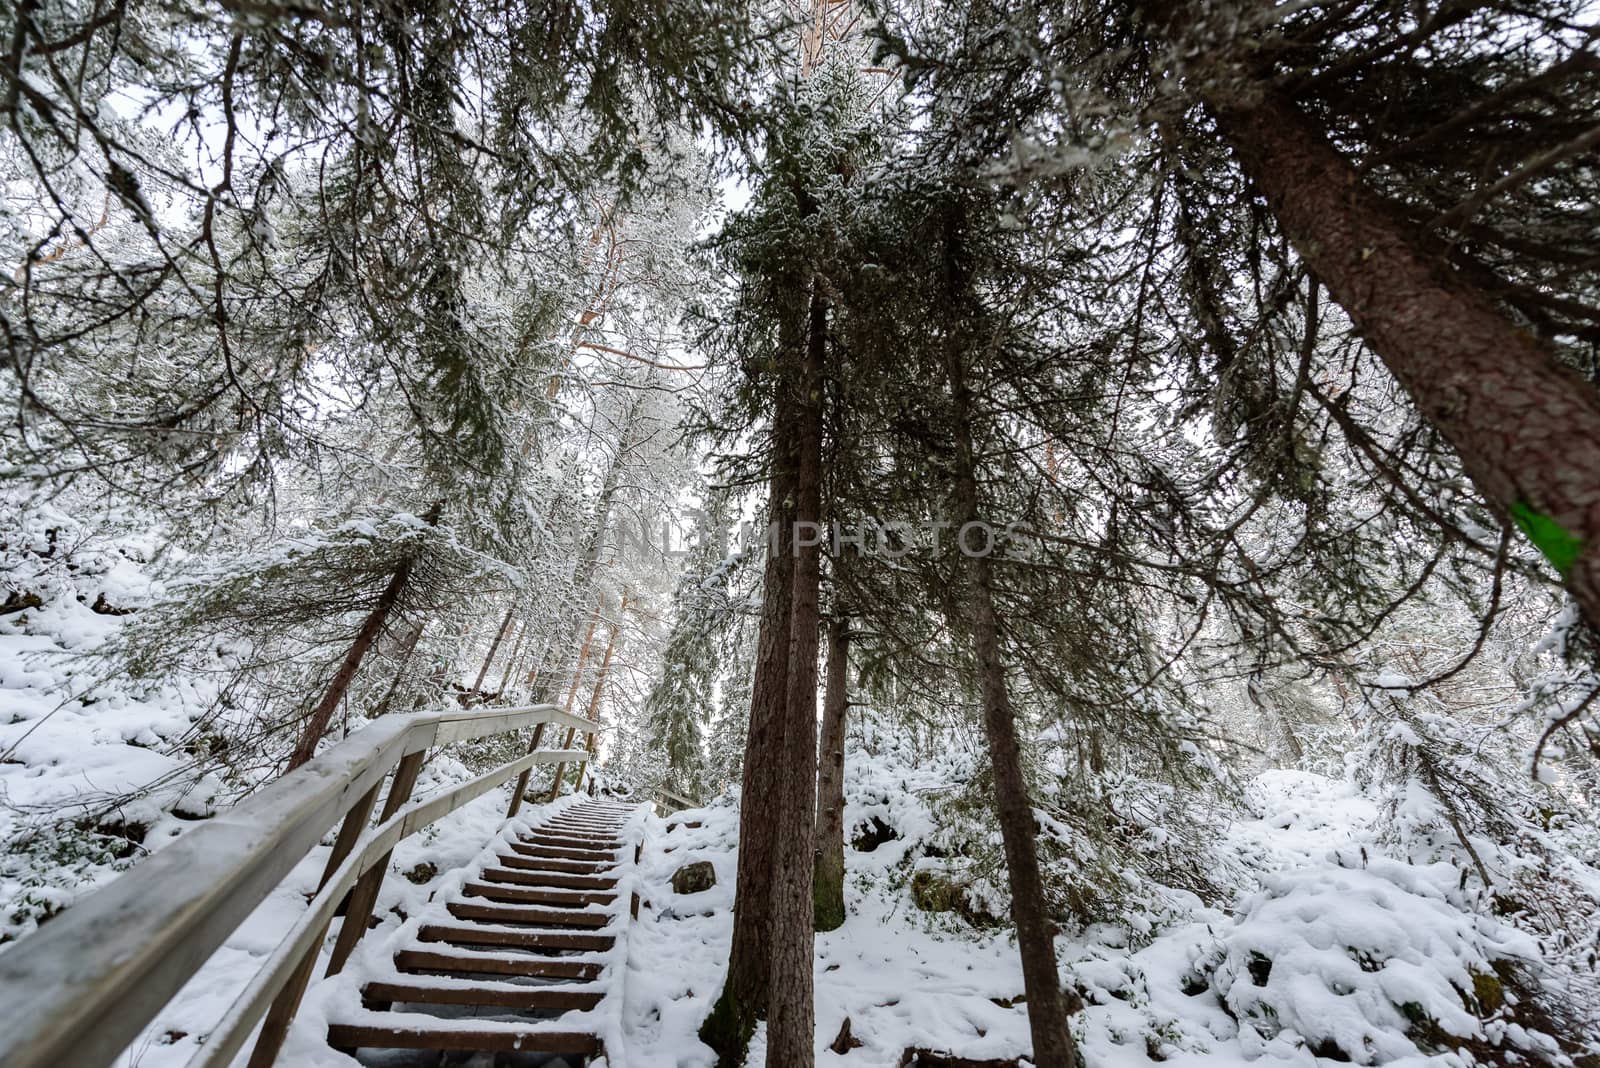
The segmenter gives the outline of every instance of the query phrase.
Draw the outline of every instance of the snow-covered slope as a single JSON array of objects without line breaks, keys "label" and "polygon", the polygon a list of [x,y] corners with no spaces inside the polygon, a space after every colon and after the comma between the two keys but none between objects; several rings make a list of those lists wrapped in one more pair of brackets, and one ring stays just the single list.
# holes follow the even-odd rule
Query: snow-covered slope
[{"label": "snow-covered slope", "polygon": [[0,944],[8,943],[212,812],[224,788],[204,767],[194,726],[218,700],[217,688],[210,680],[190,678],[149,685],[99,672],[91,655],[124,625],[126,617],[158,592],[145,567],[158,548],[150,535],[111,524],[92,528],[48,504],[12,514],[0,532],[7,568],[0,596],[8,608],[0,617]]},{"label": "snow-covered slope", "polygon": [[[1218,831],[1217,850],[1249,875],[1227,908],[1207,908],[1189,895],[1186,914],[1171,913],[1159,924],[1093,925],[1057,940],[1064,979],[1085,1002],[1072,1025],[1091,1066],[1354,1063],[1451,1067],[1541,1055],[1554,1064],[1562,1060],[1553,1040],[1524,1026],[1534,1015],[1516,1007],[1517,989],[1536,988],[1543,971],[1535,938],[1493,915],[1475,912],[1457,892],[1460,872],[1447,864],[1413,865],[1384,856],[1376,847],[1378,809],[1348,783],[1305,772],[1269,770],[1248,784],[1249,811]],[[847,827],[875,832],[847,851],[847,922],[816,940],[818,1064],[855,1068],[894,1068],[908,1048],[932,1049],[974,1058],[1017,1058],[1030,1048],[1019,960],[1005,926],[973,928],[957,911],[933,913],[919,908],[913,880],[938,829],[938,792],[961,762],[944,759],[915,768],[897,757],[849,755]],[[694,1034],[719,990],[731,933],[738,816],[735,805],[725,802],[656,823],[643,857],[642,881],[648,901],[633,935],[627,993],[629,1064],[638,1068],[701,1068],[715,1059]],[[672,892],[672,872],[701,859],[712,863],[718,880],[712,889],[686,896]],[[855,1045],[842,1054],[830,1049],[847,1019]],[[762,1064],[759,1030],[751,1063]]]}]

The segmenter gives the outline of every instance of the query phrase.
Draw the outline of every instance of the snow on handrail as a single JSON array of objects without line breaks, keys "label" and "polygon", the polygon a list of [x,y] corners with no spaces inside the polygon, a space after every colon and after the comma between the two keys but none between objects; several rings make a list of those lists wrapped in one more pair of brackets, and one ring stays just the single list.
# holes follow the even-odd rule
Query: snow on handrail
[{"label": "snow on handrail", "polygon": [[0,954],[0,1068],[88,1067],[110,1065],[245,918],[320,841],[339,819],[365,801],[401,759],[431,747],[548,724],[589,735],[597,725],[551,704],[507,709],[420,712],[382,717],[236,806],[186,834]]}]

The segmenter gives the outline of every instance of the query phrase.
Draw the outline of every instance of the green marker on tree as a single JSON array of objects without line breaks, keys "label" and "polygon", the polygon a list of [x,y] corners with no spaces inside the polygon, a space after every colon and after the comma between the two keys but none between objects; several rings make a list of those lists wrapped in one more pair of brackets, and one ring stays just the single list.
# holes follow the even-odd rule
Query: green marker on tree
[{"label": "green marker on tree", "polygon": [[1581,540],[1552,518],[1538,511],[1524,499],[1517,499],[1510,508],[1510,515],[1522,531],[1562,576],[1566,577],[1582,551],[1583,545]]}]

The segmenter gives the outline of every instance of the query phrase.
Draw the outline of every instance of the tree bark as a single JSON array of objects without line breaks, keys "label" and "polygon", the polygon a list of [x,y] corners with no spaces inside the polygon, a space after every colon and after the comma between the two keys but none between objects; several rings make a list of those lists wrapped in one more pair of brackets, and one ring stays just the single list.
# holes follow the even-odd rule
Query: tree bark
[{"label": "tree bark", "polygon": [[827,306],[813,283],[805,353],[797,386],[798,458],[795,491],[794,571],[781,763],[778,776],[777,847],[775,851],[769,937],[772,959],[768,1007],[767,1062],[801,1068],[814,1064],[815,1046],[813,883],[817,758],[817,674],[820,618],[821,508],[824,361],[826,349]]},{"label": "tree bark", "polygon": [[397,566],[376,604],[364,621],[324,694],[307,719],[289,761],[286,771],[292,771],[312,758],[334,712],[347,691],[365,656],[382,632],[413,571],[414,561],[408,557]]},{"label": "tree bark", "polygon": [[607,642],[592,690],[588,711],[588,718],[593,722],[597,722],[605,683],[612,663],[617,644],[618,634],[622,625],[623,615],[627,609],[629,595],[625,591],[620,601],[617,620],[610,628]]},{"label": "tree bark", "polygon": [[1600,393],[1575,373],[1560,365],[1553,348],[1511,322],[1484,294],[1448,267],[1415,226],[1365,186],[1356,170],[1284,95],[1258,79],[1245,90],[1220,73],[1201,93],[1246,174],[1266,198],[1286,236],[1435,429],[1453,446],[1476,487],[1502,515],[1514,520],[1553,564],[1590,623],[1600,626]]},{"label": "tree bark", "polygon": [[501,694],[505,694],[514,670],[518,664],[522,646],[527,636],[528,630],[528,625],[524,621],[516,628],[516,637],[511,651],[507,658],[498,690]]},{"label": "tree bark", "polygon": [[[587,661],[601,612],[601,603],[597,600],[584,641],[576,662],[572,679],[564,705],[564,711],[571,713],[582,675],[584,666]],[[566,765],[564,762],[556,764],[548,800],[553,801],[558,797]],[[613,625],[605,654],[608,667],[617,628]],[[562,748],[569,749],[576,730],[570,727]],[[623,608],[627,604],[624,597]]]},{"label": "tree bark", "polygon": [[594,636],[600,617],[601,603],[597,600],[586,630],[585,635],[575,660],[569,687],[563,706],[565,711],[571,712],[585,666],[591,649]]},{"label": "tree bark", "polygon": [[[1019,946],[1035,1068],[1078,1068],[1075,1045],[1068,1028],[1067,1001],[1062,995],[1054,950],[1055,926],[1048,918],[1035,842],[1035,820],[1025,781],[1019,741],[1003,663],[999,623],[994,602],[992,562],[987,555],[965,556],[967,611],[983,708],[985,732],[993,772],[995,799],[1011,895],[1011,913]],[[973,406],[960,339],[953,331],[946,350],[946,367],[951,398],[955,451],[955,501],[960,525],[980,520],[977,468],[971,433]],[[952,309],[957,307],[968,285],[960,259],[959,223],[947,224],[945,253]]]},{"label": "tree bark", "polygon": [[[618,636],[628,604],[629,593],[625,590],[620,600],[617,619],[610,629],[608,640],[592,689],[587,718],[597,725],[600,721],[600,710],[605,686],[616,649]],[[575,782],[574,792],[581,792],[585,768],[594,761],[597,751],[597,732],[590,732],[587,741],[588,761],[579,769]]]},{"label": "tree bark", "polygon": [[845,861],[843,816],[844,804],[845,737],[848,709],[848,651],[850,638],[847,618],[840,613],[831,621],[828,634],[827,672],[824,690],[815,835],[814,918],[816,931],[831,931],[842,925],[845,917],[844,892]]},{"label": "tree bark", "polygon": [[773,421],[773,457],[769,488],[767,557],[763,575],[763,599],[741,783],[739,842],[734,911],[734,927],[728,971],[721,994],[700,1031],[700,1038],[718,1054],[718,1068],[740,1065],[756,1023],[767,1011],[770,982],[769,926],[775,843],[778,833],[775,785],[782,759],[794,572],[792,554],[797,420],[786,390],[780,388]]},{"label": "tree bark", "polygon": [[384,696],[371,713],[372,717],[386,714],[405,676],[405,671],[425,629],[425,622],[418,622],[408,633],[402,643],[394,676]]},{"label": "tree bark", "polygon": [[472,694],[477,695],[481,693],[484,680],[512,623],[515,606],[514,602],[507,610],[491,644],[472,688]]}]

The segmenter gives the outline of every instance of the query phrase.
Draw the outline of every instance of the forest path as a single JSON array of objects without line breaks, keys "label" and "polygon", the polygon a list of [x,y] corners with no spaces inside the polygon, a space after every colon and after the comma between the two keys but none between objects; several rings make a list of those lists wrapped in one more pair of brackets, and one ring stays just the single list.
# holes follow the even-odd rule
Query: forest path
[{"label": "forest path", "polygon": [[[632,878],[643,824],[641,807],[591,799],[569,807],[530,827],[513,823],[390,941],[368,951],[359,964],[328,982],[335,988],[326,992],[327,1044],[372,1065],[483,1063],[479,1056],[493,1053],[495,1064],[536,1065],[582,1064],[604,1054],[621,997],[613,991],[626,963],[627,929],[638,905]],[[423,1060],[393,1051],[421,1052]]]}]

